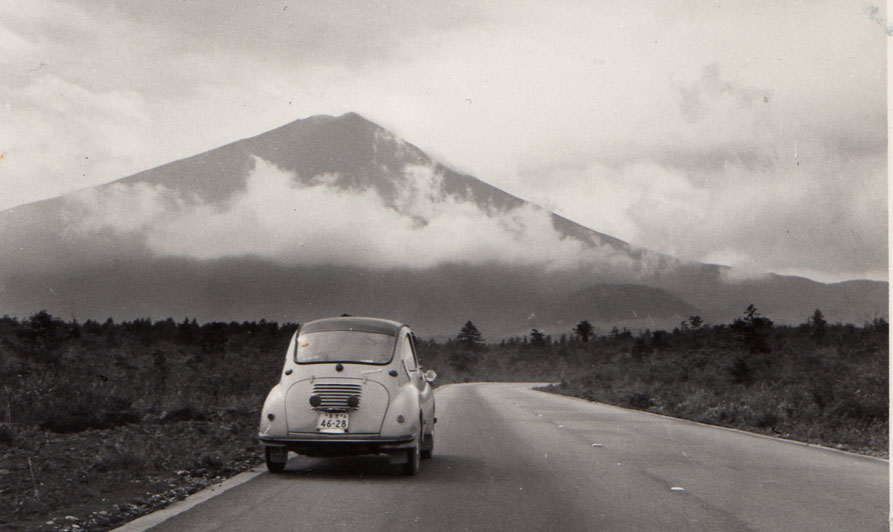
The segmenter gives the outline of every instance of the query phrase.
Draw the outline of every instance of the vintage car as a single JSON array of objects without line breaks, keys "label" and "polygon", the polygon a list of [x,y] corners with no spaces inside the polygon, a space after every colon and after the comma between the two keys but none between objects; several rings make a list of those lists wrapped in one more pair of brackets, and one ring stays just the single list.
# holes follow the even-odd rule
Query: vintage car
[{"label": "vintage car", "polygon": [[433,371],[423,372],[418,360],[414,336],[408,326],[399,322],[375,318],[340,317],[315,320],[305,324],[293,335],[287,350],[281,380],[270,390],[263,407],[259,428],[259,438],[264,447],[267,469],[274,473],[283,472],[289,451],[309,456],[336,456],[386,453],[391,464],[401,464],[404,474],[413,475],[418,472],[421,458],[431,458],[434,444],[435,404],[432,383],[437,376]]}]

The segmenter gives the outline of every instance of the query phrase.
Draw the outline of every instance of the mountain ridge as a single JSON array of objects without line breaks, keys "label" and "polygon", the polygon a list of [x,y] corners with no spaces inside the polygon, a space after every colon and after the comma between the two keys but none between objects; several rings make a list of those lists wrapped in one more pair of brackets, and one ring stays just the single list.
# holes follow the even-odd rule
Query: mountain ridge
[{"label": "mountain ridge", "polygon": [[[0,313],[27,314],[44,308],[61,316],[78,308],[95,318],[162,316],[184,313],[207,320],[263,318],[302,322],[325,313],[392,312],[432,334],[445,334],[470,319],[502,334],[516,334],[535,323],[541,329],[573,327],[574,320],[591,319],[606,327],[615,323],[648,328],[678,325],[678,317],[697,311],[708,323],[733,319],[751,302],[778,322],[801,323],[818,307],[832,320],[859,321],[886,314],[887,282],[855,280],[829,285],[802,278],[770,274],[754,279],[730,280],[728,267],[687,261],[642,248],[586,227],[436,161],[418,148],[354,112],[337,117],[317,115],[82,191],[5,210],[0,215]],[[637,321],[627,311],[630,300],[650,318]]]}]

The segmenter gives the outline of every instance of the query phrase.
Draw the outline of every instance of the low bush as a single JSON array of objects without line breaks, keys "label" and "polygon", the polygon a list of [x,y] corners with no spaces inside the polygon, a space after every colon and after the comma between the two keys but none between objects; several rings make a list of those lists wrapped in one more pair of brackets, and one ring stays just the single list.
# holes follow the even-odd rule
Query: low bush
[{"label": "low bush", "polygon": [[4,445],[11,446],[15,445],[17,437],[16,432],[10,424],[0,423],[0,445]]},{"label": "low bush", "polygon": [[98,452],[92,465],[93,470],[101,472],[120,470],[128,471],[132,473],[138,473],[149,469],[153,469],[153,464],[151,459],[146,452],[145,446],[132,443],[128,445],[119,442],[110,447],[105,447]]}]

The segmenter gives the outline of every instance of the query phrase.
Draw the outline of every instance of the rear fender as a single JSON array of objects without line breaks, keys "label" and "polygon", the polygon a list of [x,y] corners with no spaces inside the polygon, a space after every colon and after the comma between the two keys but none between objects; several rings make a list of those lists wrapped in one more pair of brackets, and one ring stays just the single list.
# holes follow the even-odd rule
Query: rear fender
[{"label": "rear fender", "polygon": [[[383,422],[381,432],[382,437],[389,437],[398,438],[408,436],[414,437],[419,434],[420,428],[418,393],[413,386],[404,385],[390,404]],[[402,416],[403,422],[398,421],[398,416]]]},{"label": "rear fender", "polygon": [[281,437],[287,435],[287,429],[285,411],[285,395],[281,385],[277,383],[268,394],[263,407],[258,431],[260,437]]}]

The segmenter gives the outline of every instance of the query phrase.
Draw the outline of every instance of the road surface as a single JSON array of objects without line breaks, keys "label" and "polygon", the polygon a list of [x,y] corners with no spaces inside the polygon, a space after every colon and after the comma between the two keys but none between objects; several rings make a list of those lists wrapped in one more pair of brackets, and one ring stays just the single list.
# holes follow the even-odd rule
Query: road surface
[{"label": "road surface", "polygon": [[320,459],[293,457],[283,475],[262,474],[160,524],[155,531],[257,530],[262,531],[658,531],[888,531],[889,479],[888,462],[685,422],[531,390],[528,384],[463,384],[443,387],[436,394],[438,419],[434,459],[423,461],[419,477],[404,477],[381,456]]}]

